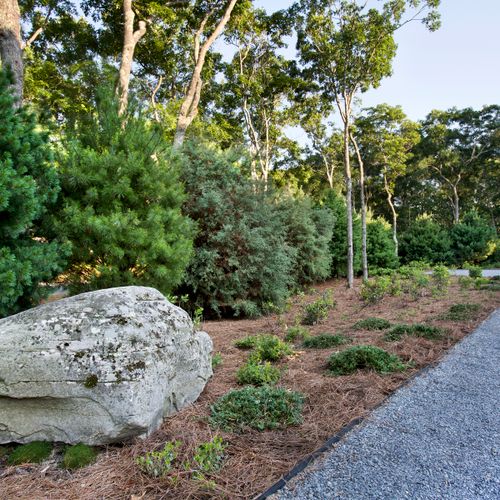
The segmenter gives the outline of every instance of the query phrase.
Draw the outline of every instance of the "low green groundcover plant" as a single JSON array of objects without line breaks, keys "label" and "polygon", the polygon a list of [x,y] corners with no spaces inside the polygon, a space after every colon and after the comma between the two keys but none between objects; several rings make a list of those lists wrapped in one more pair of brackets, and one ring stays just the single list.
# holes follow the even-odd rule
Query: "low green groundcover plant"
[{"label": "low green groundcover plant", "polygon": [[235,347],[239,348],[240,349],[253,349],[255,346],[257,342],[259,337],[255,335],[251,336],[247,336],[234,342]]},{"label": "low green groundcover plant", "polygon": [[377,347],[369,345],[360,345],[351,347],[339,353],[335,353],[331,355],[328,361],[329,370],[332,375],[348,375],[360,370],[366,369],[373,370],[380,373],[387,373],[404,370],[406,367],[399,357]]},{"label": "low green groundcover plant", "polygon": [[408,335],[420,337],[430,340],[437,340],[442,338],[445,332],[442,328],[423,324],[398,324],[391,328],[384,336],[384,340],[389,341],[396,341],[401,339],[404,335]]},{"label": "low green groundcover plant", "polygon": [[309,331],[305,327],[297,325],[291,327],[286,331],[285,340],[287,342],[294,342],[297,340],[304,340],[310,336]]},{"label": "low green groundcover plant", "polygon": [[80,443],[69,447],[65,450],[62,462],[62,467],[71,470],[80,468],[91,464],[96,458],[98,453],[93,447]]},{"label": "low green groundcover plant", "polygon": [[272,387],[268,386],[256,387],[249,386],[239,390],[231,390],[216,401],[211,407],[210,425],[214,428],[219,428],[231,432],[241,432],[249,428],[261,431],[268,429],[284,428],[291,425],[299,425],[302,421],[302,411],[304,399],[302,394],[279,387]]},{"label": "low green groundcover plant", "polygon": [[177,456],[181,443],[180,441],[175,441],[173,442],[167,442],[162,450],[148,452],[144,455],[136,458],[136,463],[142,472],[152,477],[166,477],[173,469],[173,463]]},{"label": "low green groundcover plant", "polygon": [[9,465],[17,465],[25,463],[39,463],[47,459],[51,455],[53,447],[52,443],[39,441],[35,441],[30,443],[18,446],[11,454],[8,459]]},{"label": "low green groundcover plant", "polygon": [[304,340],[303,345],[307,348],[311,348],[324,349],[334,347],[345,344],[349,341],[346,337],[340,334],[330,334],[324,333],[319,335],[310,337]]},{"label": "low green groundcover plant", "polygon": [[251,385],[260,386],[268,384],[271,385],[277,383],[280,378],[281,374],[279,369],[271,365],[269,361],[262,363],[257,363],[249,362],[239,368],[236,376],[239,384],[244,385]]},{"label": "low green groundcover plant", "polygon": [[450,307],[447,313],[446,312],[441,318],[454,321],[462,321],[471,320],[476,318],[481,308],[480,304],[470,303],[464,303],[460,304],[455,304]]},{"label": "low green groundcover plant", "polygon": [[390,328],[391,324],[389,321],[381,318],[371,317],[359,321],[354,324],[353,327],[356,330],[382,330]]},{"label": "low green groundcover plant", "polygon": [[162,450],[148,452],[143,455],[136,458],[136,464],[143,473],[156,478],[166,478],[172,473],[176,473],[180,472],[190,475],[193,479],[198,480],[206,481],[206,474],[214,473],[222,467],[224,458],[226,445],[220,436],[215,436],[212,440],[200,444],[196,449],[194,455],[190,455],[187,459],[183,460],[179,456],[182,446],[182,441],[171,441],[167,442]]}]

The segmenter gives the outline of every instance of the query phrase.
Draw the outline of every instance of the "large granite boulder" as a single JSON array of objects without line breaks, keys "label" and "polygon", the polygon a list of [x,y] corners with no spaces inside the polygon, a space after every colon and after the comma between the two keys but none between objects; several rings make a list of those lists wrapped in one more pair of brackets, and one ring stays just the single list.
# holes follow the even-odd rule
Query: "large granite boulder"
[{"label": "large granite boulder", "polygon": [[156,289],[141,287],[122,287],[87,293],[40,306],[13,316],[0,320],[0,443],[13,442],[23,443],[38,440],[72,443],[102,444],[126,441],[136,436],[146,435],[159,427],[163,417],[171,414],[197,399],[212,373],[211,362],[212,341],[206,333],[194,331],[193,324],[187,313],[169,302]]}]

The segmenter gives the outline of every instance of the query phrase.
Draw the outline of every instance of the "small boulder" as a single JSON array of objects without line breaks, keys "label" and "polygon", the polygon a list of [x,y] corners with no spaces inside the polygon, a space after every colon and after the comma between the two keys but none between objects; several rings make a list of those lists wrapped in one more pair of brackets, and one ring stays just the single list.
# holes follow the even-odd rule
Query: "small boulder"
[{"label": "small boulder", "polygon": [[95,445],[127,441],[136,436],[147,435],[158,428],[164,416],[170,415],[197,399],[212,373],[211,361],[212,341],[206,333],[194,331],[193,323],[185,311],[169,302],[160,292],[151,288],[130,286],[90,292],[43,305],[0,320],[0,443],[14,442],[49,441]]}]

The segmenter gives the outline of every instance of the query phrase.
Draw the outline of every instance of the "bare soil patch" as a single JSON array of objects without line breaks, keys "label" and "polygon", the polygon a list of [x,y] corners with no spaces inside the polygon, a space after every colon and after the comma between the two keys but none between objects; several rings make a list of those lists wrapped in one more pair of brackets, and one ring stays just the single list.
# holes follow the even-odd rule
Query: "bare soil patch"
[{"label": "bare soil patch", "polygon": [[[346,290],[344,281],[334,280],[320,285],[311,293],[295,299],[288,313],[251,320],[230,320],[205,322],[203,327],[213,338],[216,352],[221,352],[223,360],[199,400],[193,405],[165,421],[161,429],[145,440],[121,447],[107,447],[95,464],[72,473],[60,469],[55,461],[37,466],[32,465],[9,467],[0,459],[0,499],[129,499],[206,498],[250,499],[262,492],[300,461],[355,418],[365,416],[418,370],[439,360],[449,348],[471,331],[496,308],[500,307],[500,293],[491,291],[460,290],[454,277],[448,295],[437,298],[428,295],[414,301],[406,297],[388,297],[378,304],[365,307],[359,298],[359,280],[356,290]],[[324,323],[309,327],[311,333],[341,333],[353,340],[349,345],[372,344],[402,357],[405,362],[412,362],[412,368],[395,374],[380,375],[373,372],[359,372],[350,376],[331,377],[326,374],[326,362],[330,354],[348,346],[326,349],[304,349],[298,344],[293,355],[277,365],[287,369],[279,385],[301,392],[306,396],[303,425],[284,430],[263,432],[251,431],[242,434],[220,433],[228,445],[225,466],[213,477],[215,487],[208,487],[180,472],[175,486],[169,479],[153,479],[141,473],[135,464],[135,457],[148,451],[161,449],[167,440],[180,440],[184,443],[182,453],[188,455],[201,441],[207,441],[216,434],[208,425],[210,406],[216,399],[237,386],[235,373],[246,360],[249,353],[233,347],[233,342],[248,335],[270,332],[284,338],[285,325],[292,326],[301,309],[301,303],[314,300],[327,289],[332,289],[337,305]],[[443,339],[435,340],[406,336],[395,342],[383,341],[384,330],[356,330],[351,327],[359,320],[368,317],[384,318],[394,323],[424,323],[445,328],[448,332]],[[469,321],[448,321],[439,318],[455,303],[479,303],[481,309],[476,319]]]}]

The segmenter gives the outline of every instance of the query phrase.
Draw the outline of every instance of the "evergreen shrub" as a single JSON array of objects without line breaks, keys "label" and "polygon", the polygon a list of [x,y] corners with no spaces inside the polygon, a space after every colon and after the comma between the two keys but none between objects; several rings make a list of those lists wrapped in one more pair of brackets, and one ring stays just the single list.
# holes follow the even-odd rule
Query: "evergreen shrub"
[{"label": "evergreen shrub", "polygon": [[222,152],[206,144],[201,145],[187,144],[183,150],[182,163],[182,177],[188,196],[184,206],[184,213],[196,222],[197,230],[194,245],[194,254],[179,293],[189,295],[192,308],[203,307],[205,314],[213,316],[231,315],[242,316],[257,316],[276,306],[284,306],[291,289],[295,287],[293,272],[297,251],[287,243],[287,228],[283,226],[281,214],[272,191],[250,181],[242,172],[248,160],[236,151]]},{"label": "evergreen shrub", "polygon": [[48,219],[49,212],[53,210],[59,191],[59,182],[47,136],[38,130],[34,116],[23,107],[16,109],[9,87],[11,80],[10,73],[0,70],[0,285],[0,318],[38,304],[46,289],[39,283],[49,281],[63,269],[65,253],[65,248],[56,240]]},{"label": "evergreen shrub", "polygon": [[89,289],[128,285],[149,285],[167,294],[179,283],[191,256],[192,242],[192,224],[181,212],[184,195],[175,164],[162,133],[133,110],[125,117],[118,116],[118,103],[114,96],[103,90],[97,99],[95,112],[80,119],[65,137],[65,150],[60,158],[61,168],[62,201],[57,222],[59,231],[72,243],[70,277],[75,287]]},{"label": "evergreen shrub", "polygon": [[491,226],[474,211],[465,214],[460,222],[456,224],[452,227],[450,232],[451,242],[451,249],[453,253],[455,263],[460,266],[466,262],[477,263],[487,259],[495,250],[495,244],[496,236],[495,229]]},{"label": "evergreen shrub", "polygon": [[451,241],[447,230],[435,222],[431,219],[426,217],[415,220],[405,232],[401,233],[399,249],[401,259],[403,263],[407,263],[417,260],[425,261],[431,264],[448,263],[453,263],[453,254],[451,250]]}]

